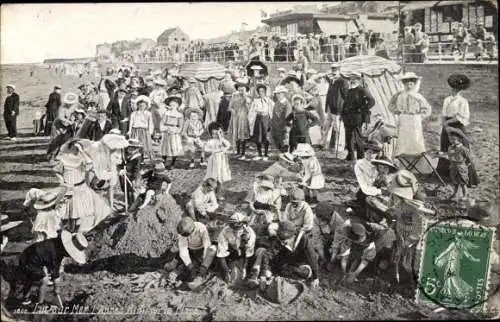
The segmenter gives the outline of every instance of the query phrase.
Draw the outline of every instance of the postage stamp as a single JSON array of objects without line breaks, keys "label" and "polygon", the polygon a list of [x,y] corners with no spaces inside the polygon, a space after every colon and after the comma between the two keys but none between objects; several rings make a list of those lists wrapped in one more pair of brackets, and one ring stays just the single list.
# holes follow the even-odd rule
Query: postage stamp
[{"label": "postage stamp", "polygon": [[448,309],[463,309],[477,311],[483,311],[487,309],[485,304],[489,296],[490,271],[492,246],[495,234],[495,228],[482,226],[467,220],[458,220],[460,221],[425,222],[424,233],[421,242],[421,252],[416,301],[424,305],[439,305]]}]

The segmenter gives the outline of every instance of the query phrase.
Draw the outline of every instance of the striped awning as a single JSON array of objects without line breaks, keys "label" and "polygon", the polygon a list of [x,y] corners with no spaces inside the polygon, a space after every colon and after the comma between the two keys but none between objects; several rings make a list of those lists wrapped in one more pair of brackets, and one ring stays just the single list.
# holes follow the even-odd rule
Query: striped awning
[{"label": "striped awning", "polygon": [[225,67],[215,62],[200,62],[198,63],[190,63],[182,64],[180,68],[179,75],[186,78],[193,77],[199,81],[205,81],[209,79],[209,78],[222,79],[225,77]]},{"label": "striped awning", "polygon": [[352,57],[342,60],[340,63],[341,74],[348,74],[351,72],[356,71],[370,77],[377,77],[387,72],[391,74],[396,74],[400,73],[402,69],[401,66],[394,62],[383,58],[378,56],[371,56],[362,55],[358,56]]}]

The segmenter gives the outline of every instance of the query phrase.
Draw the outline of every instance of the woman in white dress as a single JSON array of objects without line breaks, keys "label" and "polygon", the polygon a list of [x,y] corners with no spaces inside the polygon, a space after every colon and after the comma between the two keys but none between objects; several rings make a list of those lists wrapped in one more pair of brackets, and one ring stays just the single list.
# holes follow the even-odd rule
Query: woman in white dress
[{"label": "woman in white dress", "polygon": [[421,78],[411,71],[398,78],[403,82],[404,90],[395,94],[391,99],[389,104],[389,108],[396,117],[396,122],[398,137],[395,148],[394,156],[404,155],[417,156],[426,151],[423,133],[422,123],[422,119],[431,115],[432,109],[427,101],[418,91]]},{"label": "woman in white dress", "polygon": [[92,166],[92,159],[83,149],[82,145],[76,140],[71,140],[61,150],[60,154],[57,158],[58,163],[54,168],[57,177],[62,185],[73,191],[73,196],[70,203],[70,218],[75,221],[76,231],[84,233],[89,231],[95,227],[101,221],[112,213],[112,209],[105,199],[91,189],[86,180],[86,175]]}]

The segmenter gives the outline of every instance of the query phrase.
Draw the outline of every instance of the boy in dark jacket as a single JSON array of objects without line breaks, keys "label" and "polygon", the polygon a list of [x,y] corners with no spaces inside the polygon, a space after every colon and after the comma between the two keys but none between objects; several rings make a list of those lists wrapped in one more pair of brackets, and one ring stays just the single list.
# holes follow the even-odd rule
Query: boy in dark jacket
[{"label": "boy in dark jacket", "polygon": [[285,120],[285,123],[287,127],[287,132],[289,132],[289,151],[290,153],[294,151],[299,143],[310,143],[309,131],[309,127],[315,126],[319,123],[319,119],[312,113],[306,110],[305,109],[306,101],[304,97],[300,95],[294,95],[292,98],[293,108],[293,112],[288,115]]},{"label": "boy in dark jacket", "polygon": [[295,226],[292,222],[284,220],[280,222],[278,227],[277,236],[273,241],[270,248],[265,251],[262,261],[262,269],[264,277],[268,278],[272,276],[272,270],[276,273],[284,272],[287,268],[300,277],[308,279],[312,279],[312,286],[316,288],[319,284],[318,273],[319,271],[318,256],[306,234],[297,233]]}]

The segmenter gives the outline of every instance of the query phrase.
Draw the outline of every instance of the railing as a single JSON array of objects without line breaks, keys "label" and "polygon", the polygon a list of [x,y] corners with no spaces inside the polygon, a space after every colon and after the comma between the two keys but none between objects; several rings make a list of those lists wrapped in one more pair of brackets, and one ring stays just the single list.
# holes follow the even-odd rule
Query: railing
[{"label": "railing", "polygon": [[[406,44],[402,45],[395,41],[385,43],[384,47],[369,48],[367,44],[353,43],[346,43],[342,45],[326,44],[315,50],[303,47],[304,54],[311,63],[340,61],[347,58],[359,55],[380,55],[399,62],[424,63],[430,61],[445,61],[453,60],[458,61],[481,60],[497,60],[497,43],[492,41],[479,43],[475,42],[469,45],[457,44],[451,41],[447,42],[432,43],[426,48],[418,47]],[[217,50],[186,53],[176,57],[169,55],[154,57],[143,57],[134,63],[176,63],[211,61],[218,62],[223,64],[229,61],[242,62],[249,58],[246,49],[237,50]],[[299,47],[286,46],[262,51],[259,59],[271,62],[296,62]]]}]

